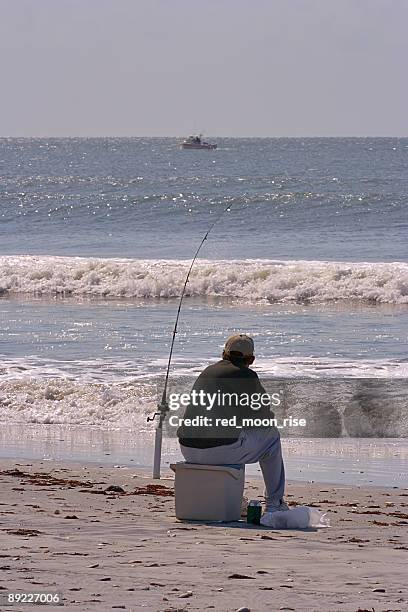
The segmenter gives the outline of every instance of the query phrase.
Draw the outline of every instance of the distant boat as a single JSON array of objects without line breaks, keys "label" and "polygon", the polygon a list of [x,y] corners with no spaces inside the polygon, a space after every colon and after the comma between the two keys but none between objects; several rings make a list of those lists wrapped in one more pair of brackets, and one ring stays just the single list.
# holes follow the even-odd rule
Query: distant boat
[{"label": "distant boat", "polygon": [[190,136],[188,138],[181,142],[180,147],[183,149],[199,149],[214,150],[217,148],[217,144],[213,143],[209,143],[203,140],[201,133],[200,135]]}]

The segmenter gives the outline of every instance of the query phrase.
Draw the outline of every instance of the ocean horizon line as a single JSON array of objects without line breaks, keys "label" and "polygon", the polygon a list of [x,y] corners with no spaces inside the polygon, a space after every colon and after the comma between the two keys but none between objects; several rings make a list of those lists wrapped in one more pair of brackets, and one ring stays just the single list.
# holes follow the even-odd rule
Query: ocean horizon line
[{"label": "ocean horizon line", "polygon": [[[326,139],[328,140],[335,139],[408,139],[408,134],[402,135],[395,135],[391,134],[383,135],[267,135],[234,135],[234,136],[223,134],[204,133],[210,138],[218,138],[236,140],[247,140],[251,139],[262,140],[307,140]],[[120,135],[111,134],[83,135],[78,134],[74,135],[0,135],[0,140],[21,139],[29,140],[34,139],[38,140],[45,139],[141,139],[177,139],[181,138],[187,134],[187,132],[180,132],[179,134],[167,135],[142,135],[138,134]]]}]

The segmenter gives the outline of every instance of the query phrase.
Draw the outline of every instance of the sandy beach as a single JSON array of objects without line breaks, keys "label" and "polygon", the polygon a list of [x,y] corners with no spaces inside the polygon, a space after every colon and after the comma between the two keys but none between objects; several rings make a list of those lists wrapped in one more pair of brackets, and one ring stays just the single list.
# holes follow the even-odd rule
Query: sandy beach
[{"label": "sandy beach", "polygon": [[[65,608],[84,611],[115,609],[161,611],[201,610],[232,611],[245,607],[253,611],[287,610],[341,612],[407,610],[406,565],[408,546],[408,492],[402,489],[295,483],[287,483],[287,499],[290,505],[311,505],[329,513],[332,527],[326,529],[303,531],[273,531],[265,528],[249,527],[245,523],[219,524],[180,523],[174,517],[173,479],[169,471],[161,481],[152,481],[148,473],[128,469],[65,463],[27,462],[20,459],[0,461],[1,495],[0,510],[1,549],[0,558],[0,596],[9,591],[62,593]],[[245,493],[250,499],[261,495],[262,480],[247,480]],[[3,603],[1,611],[27,610],[25,606],[8,606]]]}]

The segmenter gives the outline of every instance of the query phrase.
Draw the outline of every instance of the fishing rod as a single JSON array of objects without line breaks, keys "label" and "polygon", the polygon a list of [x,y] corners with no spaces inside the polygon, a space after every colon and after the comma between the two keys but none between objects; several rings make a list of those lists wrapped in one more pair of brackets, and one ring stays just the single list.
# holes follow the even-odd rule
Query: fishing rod
[{"label": "fishing rod", "polygon": [[163,391],[160,403],[158,405],[158,411],[154,413],[151,417],[147,417],[147,422],[154,421],[158,415],[159,419],[155,433],[154,461],[153,468],[153,479],[160,479],[161,471],[161,463],[162,441],[163,425],[169,409],[167,398],[168,383],[172,358],[176,335],[178,330],[178,325],[182,304],[189,278],[195,262],[202,247],[208,236],[214,227],[220,220],[226,212],[230,210],[230,205],[228,205],[215,220],[211,225],[201,241],[195,253],[188,270],[179,300],[175,323],[173,330],[171,343]]}]

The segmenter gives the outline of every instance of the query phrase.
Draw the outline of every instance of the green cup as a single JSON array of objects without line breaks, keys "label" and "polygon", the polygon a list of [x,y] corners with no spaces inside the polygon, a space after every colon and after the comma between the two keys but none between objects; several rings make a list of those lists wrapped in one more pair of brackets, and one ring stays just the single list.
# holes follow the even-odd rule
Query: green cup
[{"label": "green cup", "polygon": [[262,506],[260,501],[256,500],[251,500],[248,505],[247,510],[247,523],[249,524],[260,525],[260,521],[262,514]]}]

